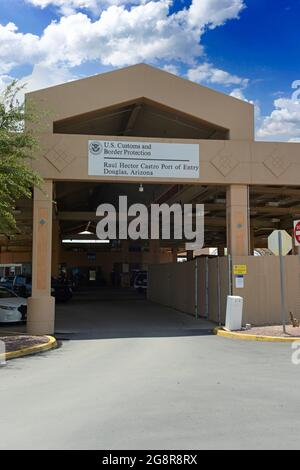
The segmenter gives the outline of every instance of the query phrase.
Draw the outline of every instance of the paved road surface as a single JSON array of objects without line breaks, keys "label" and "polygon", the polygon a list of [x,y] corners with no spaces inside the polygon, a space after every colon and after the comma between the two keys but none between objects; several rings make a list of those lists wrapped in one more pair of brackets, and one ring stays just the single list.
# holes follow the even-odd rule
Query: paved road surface
[{"label": "paved road surface", "polygon": [[103,301],[88,304],[83,300],[59,307],[57,327],[62,336],[71,338],[60,349],[37,356],[15,360],[0,370],[1,430],[0,449],[196,449],[299,448],[300,424],[300,366],[291,365],[291,346],[283,344],[252,343],[235,341],[209,335],[208,324],[197,323],[190,317],[168,309],[150,304],[143,300]]}]

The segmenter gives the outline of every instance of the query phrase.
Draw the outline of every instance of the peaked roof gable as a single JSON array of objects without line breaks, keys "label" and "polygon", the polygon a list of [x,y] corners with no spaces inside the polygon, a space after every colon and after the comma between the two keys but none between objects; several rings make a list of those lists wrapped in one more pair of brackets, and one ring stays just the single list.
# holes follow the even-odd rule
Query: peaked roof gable
[{"label": "peaked roof gable", "polygon": [[74,81],[26,94],[26,99],[34,100],[38,107],[49,110],[49,124],[57,120],[67,119],[71,117],[115,106],[142,98],[156,102],[190,116],[229,130],[229,138],[236,140],[254,140],[254,110],[252,105],[206,87],[145,64],[140,64]]}]

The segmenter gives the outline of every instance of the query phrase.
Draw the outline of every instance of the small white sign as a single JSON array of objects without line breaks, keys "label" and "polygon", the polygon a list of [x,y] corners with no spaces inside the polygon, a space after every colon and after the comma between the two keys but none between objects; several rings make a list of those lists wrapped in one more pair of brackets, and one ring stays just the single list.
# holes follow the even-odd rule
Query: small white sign
[{"label": "small white sign", "polygon": [[88,174],[91,176],[102,176],[148,178],[198,179],[200,175],[199,148],[199,144],[185,144],[146,142],[112,141],[88,140]]},{"label": "small white sign", "polygon": [[244,275],[237,275],[235,278],[235,287],[238,289],[243,289],[244,287]]}]

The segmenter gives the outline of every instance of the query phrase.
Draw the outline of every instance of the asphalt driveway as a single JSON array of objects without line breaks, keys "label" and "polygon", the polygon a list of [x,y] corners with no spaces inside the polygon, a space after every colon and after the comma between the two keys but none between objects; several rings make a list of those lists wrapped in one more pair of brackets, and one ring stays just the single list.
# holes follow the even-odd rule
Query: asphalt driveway
[{"label": "asphalt driveway", "polygon": [[[88,304],[83,300],[58,308],[57,329],[65,339],[61,348],[41,355],[10,361],[6,367],[0,369],[1,431],[0,449],[232,449],[265,448],[276,449],[299,448],[300,422],[300,366],[291,365],[291,345],[234,341],[210,335],[207,324],[197,324],[193,318],[140,300],[127,298],[122,301],[100,300]],[[106,312],[95,326],[96,311]],[[73,314],[73,323],[67,320]]]}]

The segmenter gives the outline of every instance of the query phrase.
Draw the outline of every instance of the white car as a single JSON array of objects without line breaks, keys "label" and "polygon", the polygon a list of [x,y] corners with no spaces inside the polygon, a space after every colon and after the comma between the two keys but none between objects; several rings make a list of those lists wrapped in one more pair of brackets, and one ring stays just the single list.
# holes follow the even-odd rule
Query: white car
[{"label": "white car", "polygon": [[25,298],[20,297],[12,291],[4,287],[0,287],[0,323],[4,323],[21,322],[26,320],[27,306],[27,302]]}]

